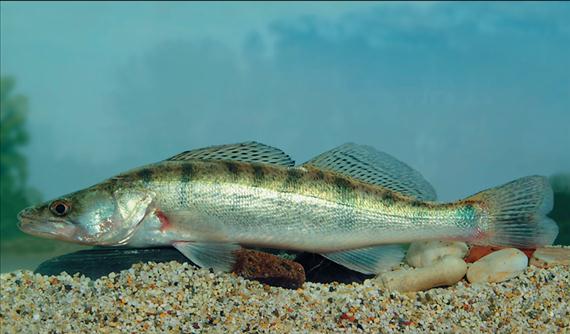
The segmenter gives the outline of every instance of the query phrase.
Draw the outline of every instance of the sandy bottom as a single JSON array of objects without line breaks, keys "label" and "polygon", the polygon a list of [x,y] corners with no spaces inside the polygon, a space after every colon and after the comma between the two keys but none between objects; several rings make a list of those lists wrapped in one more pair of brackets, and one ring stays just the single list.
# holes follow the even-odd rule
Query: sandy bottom
[{"label": "sandy bottom", "polygon": [[471,285],[465,281],[451,287],[433,289],[425,292],[407,293],[383,291],[373,278],[361,284],[329,284],[305,283],[302,289],[293,290],[271,287],[230,274],[209,272],[186,263],[137,264],[128,270],[93,280],[77,275],[44,276],[27,271],[17,271],[1,275],[0,324],[3,333],[30,333],[49,332],[60,333],[167,332],[178,333],[201,332],[227,333],[242,332],[295,333],[318,332],[467,332],[509,333],[514,332],[570,332],[570,277],[569,268],[560,266],[548,269],[529,267],[517,277],[501,283]]}]

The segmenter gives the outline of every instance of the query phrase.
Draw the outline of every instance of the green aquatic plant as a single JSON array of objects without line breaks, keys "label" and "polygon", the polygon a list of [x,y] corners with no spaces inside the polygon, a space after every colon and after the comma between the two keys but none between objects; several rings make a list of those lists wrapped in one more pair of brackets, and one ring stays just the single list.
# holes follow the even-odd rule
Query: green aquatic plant
[{"label": "green aquatic plant", "polygon": [[15,84],[15,79],[11,77],[2,77],[1,81],[0,96],[0,233],[3,241],[24,235],[17,228],[17,213],[23,208],[40,200],[39,192],[27,186],[27,159],[20,149],[29,142],[29,136],[25,127],[28,108],[28,102],[25,96],[18,94],[14,94]]}]

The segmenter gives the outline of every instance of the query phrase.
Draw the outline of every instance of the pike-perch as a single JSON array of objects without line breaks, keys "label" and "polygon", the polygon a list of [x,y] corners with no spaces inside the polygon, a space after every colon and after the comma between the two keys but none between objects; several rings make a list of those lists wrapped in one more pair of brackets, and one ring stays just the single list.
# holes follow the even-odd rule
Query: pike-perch
[{"label": "pike-perch", "polygon": [[91,245],[129,245],[135,247],[172,245],[199,266],[224,271],[232,270],[235,251],[241,247],[259,247],[314,252],[351,269],[364,273],[378,273],[399,263],[405,254],[399,244],[420,240],[461,240],[475,244],[528,248],[551,244],[558,233],[558,226],[545,215],[552,209],[553,195],[547,179],[540,176],[525,177],[452,203],[437,203],[434,189],[418,172],[387,154],[362,145],[344,144],[298,166],[281,150],[255,142],[216,146],[184,152],[166,160],[129,171],[90,187],[23,211],[19,214],[20,228],[29,234]]}]

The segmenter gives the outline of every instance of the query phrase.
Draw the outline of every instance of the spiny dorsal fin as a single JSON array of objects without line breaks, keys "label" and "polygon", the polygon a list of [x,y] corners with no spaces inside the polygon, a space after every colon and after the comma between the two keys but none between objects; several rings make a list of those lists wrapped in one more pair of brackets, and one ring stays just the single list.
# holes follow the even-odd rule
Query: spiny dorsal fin
[{"label": "spiny dorsal fin", "polygon": [[436,200],[436,194],[434,188],[416,171],[404,163],[386,153],[378,151],[369,146],[348,143],[323,153],[302,165],[309,165],[343,174],[368,183],[379,185],[388,189],[419,199],[432,201]]},{"label": "spiny dorsal fin", "polygon": [[258,142],[247,142],[232,144],[214,146],[187,151],[181,153],[167,159],[169,161],[195,160],[228,160],[255,163],[260,163],[273,164],[285,166],[294,166],[294,161],[288,155],[281,150]]}]

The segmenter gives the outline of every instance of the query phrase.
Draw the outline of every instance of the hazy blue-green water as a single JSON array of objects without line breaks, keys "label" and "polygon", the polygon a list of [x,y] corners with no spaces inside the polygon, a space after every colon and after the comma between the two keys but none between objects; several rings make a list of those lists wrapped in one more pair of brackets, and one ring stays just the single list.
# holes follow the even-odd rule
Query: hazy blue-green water
[{"label": "hazy blue-green water", "polygon": [[301,3],[287,4],[221,3],[142,3],[135,6],[124,3],[1,3],[2,143],[1,271],[33,267],[42,260],[77,249],[72,246],[27,238],[15,228],[15,214],[23,207],[89,186],[117,173],[191,149],[210,145],[254,140],[281,148],[300,163],[343,142],[363,143],[392,154],[421,172],[433,185],[442,201],[454,200],[525,175],[552,175],[558,198],[553,215],[561,227],[558,243],[570,244],[569,187],[570,157],[568,153],[570,114],[570,32],[568,3],[467,3]]}]

